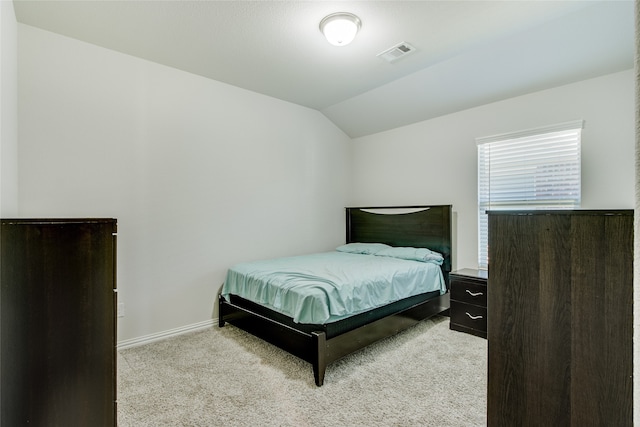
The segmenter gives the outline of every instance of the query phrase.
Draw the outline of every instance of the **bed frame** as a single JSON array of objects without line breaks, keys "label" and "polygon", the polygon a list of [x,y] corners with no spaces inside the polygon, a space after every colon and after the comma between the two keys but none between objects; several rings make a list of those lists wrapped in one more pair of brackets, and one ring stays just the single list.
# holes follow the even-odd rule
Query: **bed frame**
[{"label": "bed frame", "polygon": [[[323,385],[326,367],[331,363],[376,341],[396,334],[427,318],[446,312],[449,308],[449,293],[441,295],[437,292],[412,297],[372,311],[325,325],[309,325],[294,323],[291,318],[234,295],[230,295],[228,300],[219,295],[219,326],[223,327],[228,322],[312,364],[316,386]],[[383,243],[393,246],[425,247],[441,253],[445,258],[441,266],[448,290],[451,267],[451,205],[430,206],[375,207],[367,208],[346,208],[346,242]]]}]

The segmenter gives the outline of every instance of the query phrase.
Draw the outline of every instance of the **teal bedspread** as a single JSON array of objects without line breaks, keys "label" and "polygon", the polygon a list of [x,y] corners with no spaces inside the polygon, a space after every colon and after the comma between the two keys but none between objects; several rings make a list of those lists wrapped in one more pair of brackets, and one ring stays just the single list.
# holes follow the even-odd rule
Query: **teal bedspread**
[{"label": "teal bedspread", "polygon": [[446,286],[438,263],[415,261],[370,255],[356,254],[334,251],[323,253],[236,264],[229,270],[222,291],[223,297],[233,294],[263,305],[288,316],[298,323],[325,324],[376,308],[407,297],[433,291],[446,292]]}]

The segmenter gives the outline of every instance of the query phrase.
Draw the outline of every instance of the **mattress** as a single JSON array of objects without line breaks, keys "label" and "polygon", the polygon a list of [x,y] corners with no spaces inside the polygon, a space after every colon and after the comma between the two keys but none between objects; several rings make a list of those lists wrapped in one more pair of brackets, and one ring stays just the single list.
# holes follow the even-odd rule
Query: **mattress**
[{"label": "mattress", "polygon": [[222,296],[236,295],[292,318],[296,323],[311,324],[324,324],[333,322],[377,308],[411,296],[437,291],[441,294],[446,293],[446,286],[439,263],[416,261],[391,257],[331,251],[315,254],[258,261],[237,264],[228,270],[222,290]]}]

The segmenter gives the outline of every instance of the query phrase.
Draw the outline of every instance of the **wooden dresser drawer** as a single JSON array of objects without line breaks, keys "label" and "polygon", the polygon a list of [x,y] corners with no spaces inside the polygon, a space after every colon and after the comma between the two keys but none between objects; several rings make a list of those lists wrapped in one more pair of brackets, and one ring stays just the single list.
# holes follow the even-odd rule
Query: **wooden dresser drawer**
[{"label": "wooden dresser drawer", "polygon": [[450,311],[450,328],[455,330],[472,333],[472,334],[486,338],[487,334],[487,308],[451,300]]},{"label": "wooden dresser drawer", "polygon": [[455,286],[451,286],[451,299],[454,300],[484,307],[487,307],[487,289],[486,284],[482,285],[471,281],[459,278],[455,278]]}]

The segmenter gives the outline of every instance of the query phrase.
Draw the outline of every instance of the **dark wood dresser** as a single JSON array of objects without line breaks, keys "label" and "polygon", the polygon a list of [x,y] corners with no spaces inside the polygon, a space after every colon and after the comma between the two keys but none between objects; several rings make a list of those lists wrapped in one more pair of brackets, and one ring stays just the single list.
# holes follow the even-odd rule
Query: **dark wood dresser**
[{"label": "dark wood dresser", "polygon": [[450,273],[450,329],[468,333],[485,338],[487,337],[487,271],[471,269],[462,269]]},{"label": "dark wood dresser", "polygon": [[116,426],[116,327],[115,304],[116,270],[116,219],[2,219],[0,234],[1,267],[0,272],[0,413],[0,425],[5,426]]},{"label": "dark wood dresser", "polygon": [[489,211],[488,362],[487,426],[631,426],[633,422],[632,388],[633,384],[633,262],[634,218],[632,210],[570,211]]}]

